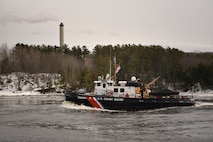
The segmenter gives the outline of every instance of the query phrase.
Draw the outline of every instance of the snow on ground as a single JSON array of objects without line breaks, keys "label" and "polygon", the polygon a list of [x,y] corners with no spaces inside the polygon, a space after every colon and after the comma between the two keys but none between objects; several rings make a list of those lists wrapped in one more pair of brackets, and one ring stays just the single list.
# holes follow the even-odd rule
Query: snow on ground
[{"label": "snow on ground", "polygon": [[25,95],[41,95],[41,93],[39,93],[39,90],[46,89],[50,89],[50,88],[58,92],[63,91],[61,90],[60,89],[60,82],[61,78],[60,74],[41,73],[37,74],[31,74],[20,72],[16,72],[6,75],[0,75],[0,96],[6,96]]},{"label": "snow on ground", "polygon": [[0,91],[0,96],[19,96],[32,95],[41,95],[41,93],[40,92],[28,91]]},{"label": "snow on ground", "polygon": [[188,91],[190,92],[180,92],[180,95],[185,96],[194,96],[192,97],[196,100],[213,100],[213,90],[201,90],[203,91],[192,92]]}]

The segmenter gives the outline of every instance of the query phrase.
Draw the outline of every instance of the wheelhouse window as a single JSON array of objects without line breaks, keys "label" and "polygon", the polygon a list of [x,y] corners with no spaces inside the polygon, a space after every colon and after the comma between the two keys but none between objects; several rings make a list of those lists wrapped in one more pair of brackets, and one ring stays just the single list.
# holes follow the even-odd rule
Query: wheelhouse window
[{"label": "wheelhouse window", "polygon": [[114,92],[118,92],[118,88],[114,88]]},{"label": "wheelhouse window", "polygon": [[103,88],[106,88],[106,84],[103,84]]},{"label": "wheelhouse window", "polygon": [[108,86],[112,86],[112,83],[108,83]]},{"label": "wheelhouse window", "polygon": [[97,86],[101,86],[101,83],[97,83]]},{"label": "wheelhouse window", "polygon": [[120,92],[122,93],[125,92],[124,88],[120,88]]}]

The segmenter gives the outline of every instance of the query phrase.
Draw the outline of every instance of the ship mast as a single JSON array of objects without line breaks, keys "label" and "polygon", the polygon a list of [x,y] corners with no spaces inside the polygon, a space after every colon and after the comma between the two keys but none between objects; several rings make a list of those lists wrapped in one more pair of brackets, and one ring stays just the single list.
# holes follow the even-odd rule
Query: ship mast
[{"label": "ship mast", "polygon": [[116,85],[116,54],[113,58],[114,64],[114,82]]},{"label": "ship mast", "polygon": [[111,46],[110,48],[110,71],[109,69],[110,79],[112,74],[111,71]]}]

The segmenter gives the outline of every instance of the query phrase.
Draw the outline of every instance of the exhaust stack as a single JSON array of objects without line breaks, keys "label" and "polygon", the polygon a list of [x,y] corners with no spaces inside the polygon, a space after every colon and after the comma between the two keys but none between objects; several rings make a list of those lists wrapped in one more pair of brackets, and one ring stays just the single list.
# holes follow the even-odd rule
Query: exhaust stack
[{"label": "exhaust stack", "polygon": [[64,45],[64,26],[62,22],[60,25],[60,47],[62,48]]}]

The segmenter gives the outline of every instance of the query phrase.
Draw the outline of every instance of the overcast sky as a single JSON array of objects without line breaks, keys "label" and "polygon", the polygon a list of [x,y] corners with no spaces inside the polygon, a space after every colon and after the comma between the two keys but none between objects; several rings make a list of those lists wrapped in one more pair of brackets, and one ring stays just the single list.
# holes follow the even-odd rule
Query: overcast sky
[{"label": "overcast sky", "polygon": [[55,45],[59,46],[59,28],[60,22],[63,22],[65,34],[65,43],[70,47],[79,45],[82,46],[84,45],[91,50],[98,44],[105,45],[128,44],[157,45],[174,48],[187,52],[204,52],[209,51],[213,52],[213,0],[0,0],[0,44],[7,43],[8,47],[13,47],[16,43],[20,43],[38,45]]}]

